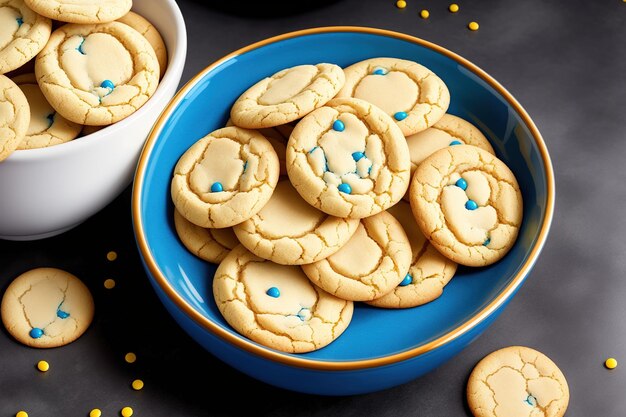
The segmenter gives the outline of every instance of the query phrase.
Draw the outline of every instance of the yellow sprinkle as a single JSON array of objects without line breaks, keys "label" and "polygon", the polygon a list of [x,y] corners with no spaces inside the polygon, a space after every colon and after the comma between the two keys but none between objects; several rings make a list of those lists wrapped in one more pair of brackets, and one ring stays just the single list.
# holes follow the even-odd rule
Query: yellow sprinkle
[{"label": "yellow sprinkle", "polygon": [[24,411],[18,411],[15,416],[16,417],[28,417],[28,413]]},{"label": "yellow sprinkle", "polygon": [[449,11],[453,13],[455,13],[459,11],[459,7],[458,4],[453,3],[449,5]]},{"label": "yellow sprinkle", "polygon": [[47,361],[43,360],[42,360],[37,363],[37,367],[39,371],[44,372],[48,371],[49,369],[49,364]]},{"label": "yellow sprinkle", "polygon": [[121,413],[122,416],[125,417],[131,417],[133,414],[133,410],[132,408],[127,406],[127,407],[122,408]]},{"label": "yellow sprinkle", "polygon": [[89,414],[89,417],[101,417],[102,413],[100,409],[95,408],[91,410]]},{"label": "yellow sprinkle", "polygon": [[115,261],[117,258],[117,253],[115,251],[111,251],[106,254],[108,261]]},{"label": "yellow sprinkle", "polygon": [[406,6],[407,5],[405,0],[399,0],[396,2],[396,6],[401,9],[405,8]]},{"label": "yellow sprinkle", "polygon": [[104,287],[107,289],[112,289],[114,288],[116,284],[115,280],[109,278],[104,281]]},{"label": "yellow sprinkle", "polygon": [[139,391],[137,390],[141,390],[144,386],[144,382],[138,378],[131,383],[133,389]]},{"label": "yellow sprinkle", "polygon": [[608,358],[605,362],[605,364],[606,368],[611,369],[613,369],[617,367],[618,363],[616,359],[614,358]]},{"label": "yellow sprinkle", "polygon": [[135,353],[131,352],[128,352],[125,356],[125,361],[128,363],[133,363],[136,361],[136,357]]},{"label": "yellow sprinkle", "polygon": [[425,9],[424,9],[420,11],[420,15],[423,19],[427,19],[429,16],[429,11]]},{"label": "yellow sprinkle", "polygon": [[468,24],[468,28],[473,31],[475,31],[479,29],[479,24],[477,22],[473,21]]}]

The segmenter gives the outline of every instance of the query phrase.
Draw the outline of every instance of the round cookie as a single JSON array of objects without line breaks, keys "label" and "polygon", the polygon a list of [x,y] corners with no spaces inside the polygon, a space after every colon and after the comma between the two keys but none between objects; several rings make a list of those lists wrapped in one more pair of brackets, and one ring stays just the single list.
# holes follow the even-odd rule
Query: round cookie
[{"label": "round cookie", "polygon": [[71,122],[61,116],[52,108],[43,95],[39,87],[34,74],[30,73],[17,76],[12,79],[18,85],[25,95],[28,101],[30,109],[30,123],[25,136],[18,146],[18,150],[31,149],[47,147],[67,142],[74,139],[81,133],[82,125]]},{"label": "round cookie", "polygon": [[55,110],[67,119],[76,123],[90,125],[108,125],[123,119],[133,113],[149,99],[156,89],[159,79],[159,65],[153,49],[145,38],[138,32],[127,25],[117,22],[90,25],[68,24],[62,26],[53,32],[47,45],[36,57],[35,70],[38,82],[45,97]]},{"label": "round cookie", "polygon": [[325,104],[334,97],[344,84],[345,79],[343,70],[338,65],[327,63],[321,63],[316,65],[300,65],[282,70],[258,82],[248,89],[236,100],[231,109],[230,115],[234,124],[241,127],[254,129],[271,127],[281,125],[298,119]]},{"label": "round cookie", "polygon": [[58,21],[71,23],[90,24],[110,22],[115,20],[125,15],[132,8],[132,0],[24,0],[29,7],[39,14]]},{"label": "round cookie", "polygon": [[303,200],[288,179],[279,181],[269,202],[253,217],[235,226],[234,231],[238,239],[246,248],[259,257],[284,265],[300,265],[315,262],[330,256],[344,246],[355,232],[359,224],[359,219],[340,218],[331,216],[316,209]]},{"label": "round cookie", "polygon": [[192,223],[186,219],[176,210],[174,210],[174,219],[175,229],[180,240],[187,249],[196,256],[211,263],[220,263],[230,252],[230,250],[240,244],[234,233],[232,228],[214,229],[203,228]]},{"label": "round cookie", "polygon": [[401,201],[387,210],[399,221],[407,235],[411,246],[412,258],[408,273],[402,281],[394,290],[383,296],[367,303],[376,307],[389,308],[409,308],[427,303],[441,296],[443,289],[452,278],[457,270],[457,264],[445,257],[432,246],[418,228],[409,203]]},{"label": "round cookie", "polygon": [[180,158],[176,164],[171,184],[171,195],[175,206],[186,219],[199,226],[207,228],[221,228],[233,226],[250,218],[260,211],[269,200],[278,181],[279,175],[279,163],[276,153],[267,139],[256,131],[232,126],[215,130],[192,145]]},{"label": "round cookie", "polygon": [[370,103],[358,99],[348,98],[333,100],[303,118],[294,128],[287,145],[287,170],[291,182],[306,201],[320,210],[336,217],[363,218],[383,211],[401,199],[407,190],[410,182],[410,164],[408,148],[406,141],[400,130],[390,117]]},{"label": "round cookie", "polygon": [[277,350],[294,353],[301,353],[320,349],[337,339],[349,325],[353,312],[353,303],[333,296],[325,292],[310,282],[299,267],[282,265],[256,257],[240,244],[219,264],[212,283],[215,301],[221,313],[227,321],[236,331],[254,341]]},{"label": "round cookie", "polygon": [[450,94],[446,85],[437,75],[427,68],[413,61],[395,58],[380,57],[364,60],[351,65],[344,69],[346,80],[344,86],[335,97],[352,97],[365,100],[380,108],[395,120],[405,136],[411,135],[428,128],[436,123],[447,110],[450,102]]},{"label": "round cookie", "polygon": [[19,145],[25,136],[29,126],[30,118],[30,111],[27,99],[21,89],[11,80],[7,77],[0,74],[0,161],[6,159]]},{"label": "round cookie", "polygon": [[437,249],[448,258],[460,264],[471,266],[483,266],[492,264],[500,259],[508,252],[515,242],[521,225],[523,212],[522,197],[516,178],[509,168],[495,156],[480,148],[470,145],[458,145],[442,149],[432,154],[419,165],[413,177],[410,190],[410,202],[413,213],[422,232]]},{"label": "round cookie", "polygon": [[54,268],[36,268],[20,275],[9,285],[2,299],[0,309],[3,323],[8,332],[18,341],[28,346],[40,348],[51,348],[68,344],[80,337],[91,324],[94,313],[94,302],[90,291],[80,279],[68,272]]},{"label": "round cookie", "polygon": [[143,35],[153,48],[159,64],[160,72],[160,78],[162,78],[166,70],[168,57],[166,46],[159,32],[149,21],[139,14],[129,11],[127,14],[117,20],[117,21],[128,25]]},{"label": "round cookie", "polygon": [[36,13],[26,6],[23,0],[0,0],[0,75],[16,69],[27,63],[43,49],[50,37],[52,24],[51,20]]},{"label": "round cookie", "polygon": [[411,262],[411,247],[407,236],[400,223],[392,215],[385,211],[373,216],[362,219],[354,235],[339,251],[325,259],[311,264],[300,266],[311,281],[326,291],[340,298],[355,301],[369,301],[383,296],[391,291],[402,282],[408,272]]},{"label": "round cookie", "polygon": [[470,375],[467,386],[467,398],[469,407],[474,417],[562,417],[566,412],[569,401],[569,388],[564,375],[554,362],[542,353],[530,348],[521,346],[510,346],[495,351],[483,358],[475,367]]}]

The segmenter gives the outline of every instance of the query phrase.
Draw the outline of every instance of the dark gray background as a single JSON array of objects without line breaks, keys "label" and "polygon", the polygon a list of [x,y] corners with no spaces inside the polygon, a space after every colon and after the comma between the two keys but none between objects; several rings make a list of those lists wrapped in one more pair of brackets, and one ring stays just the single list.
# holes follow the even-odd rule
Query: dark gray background
[{"label": "dark gray background", "polygon": [[[80,339],[64,347],[45,350],[28,348],[15,342],[5,331],[0,332],[0,417],[10,417],[23,408],[32,416],[86,416],[93,407],[101,408],[104,416],[118,416],[122,406],[133,406],[136,416],[193,416],[246,414],[280,416],[374,415],[469,416],[464,395],[466,380],[476,362],[495,349],[519,343],[543,351],[559,365],[570,383],[571,399],[567,417],[626,416],[626,207],[626,4],[619,0],[583,1],[461,1],[459,14],[447,13],[448,2],[408,0],[407,9],[398,10],[392,1],[343,0],[322,4],[291,2],[313,8],[296,14],[280,5],[272,10],[271,2],[230,1],[218,11],[213,1],[178,1],[188,24],[189,48],[183,82],[219,57],[255,41],[297,29],[334,25],[358,25],[389,29],[421,37],[460,54],[490,73],[521,102],[542,132],[555,166],[557,195],[554,222],[545,247],[535,267],[516,297],[492,326],[467,349],[432,373],[399,387],[371,394],[351,397],[317,397],[280,390],[244,376],[213,358],[177,327],[156,298],[140,264],[131,226],[129,188],[97,216],[62,236],[35,242],[0,242],[0,288],[2,292],[13,278],[31,267],[54,266],[74,272],[86,282],[94,294],[97,310],[93,324]],[[612,372],[603,368],[603,360],[611,355],[623,363]],[[52,367],[48,373],[39,373],[34,366],[39,359],[46,359]],[[140,393],[130,389],[130,381],[142,377],[146,385]],[[125,352],[136,351],[139,360],[132,366],[123,362]],[[114,290],[105,290],[101,283],[109,276],[118,282]],[[466,23],[475,19],[482,25],[478,32],[467,31]],[[426,22],[417,16],[421,8],[429,9],[432,17]],[[119,252],[118,261],[108,262],[105,256],[110,249]],[[208,390],[206,381],[219,381],[218,390]],[[259,13],[260,8],[270,9],[263,18],[249,16]]]}]

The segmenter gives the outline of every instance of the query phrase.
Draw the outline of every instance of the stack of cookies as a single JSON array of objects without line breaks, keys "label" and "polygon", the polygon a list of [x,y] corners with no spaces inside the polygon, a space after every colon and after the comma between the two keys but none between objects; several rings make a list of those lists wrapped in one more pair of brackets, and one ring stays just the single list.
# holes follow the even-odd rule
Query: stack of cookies
[{"label": "stack of cookies", "polygon": [[410,60],[382,57],[358,62],[345,68],[329,63],[289,67],[251,86],[233,103],[227,125],[198,140],[179,158],[171,183],[171,196],[175,206],[174,222],[180,241],[199,258],[219,264],[213,280],[214,300],[225,319],[236,331],[261,344],[286,352],[306,352],[322,348],[338,338],[351,322],[355,301],[381,308],[412,308],[438,298],[460,264],[472,267],[486,266],[503,258],[515,242],[522,219],[522,197],[514,174],[495,154],[489,142],[480,130],[464,119],[447,113],[451,95],[444,81],[426,67]]},{"label": "stack of cookies", "polygon": [[154,26],[143,17],[131,11],[132,0],[85,1],[66,0],[0,0],[0,161],[6,159],[14,150],[41,148],[60,144],[88,134],[128,117],[144,104],[154,93],[167,63],[167,51],[162,38]]}]

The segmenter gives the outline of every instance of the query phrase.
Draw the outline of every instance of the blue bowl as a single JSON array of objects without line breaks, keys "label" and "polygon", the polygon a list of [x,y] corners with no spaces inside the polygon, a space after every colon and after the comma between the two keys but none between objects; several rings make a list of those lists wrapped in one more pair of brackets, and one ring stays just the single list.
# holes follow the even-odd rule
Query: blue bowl
[{"label": "blue bowl", "polygon": [[[549,154],[538,130],[524,109],[499,83],[473,64],[444,48],[404,34],[369,28],[347,27],[326,27],[295,32],[268,39],[241,49],[217,61],[198,74],[183,87],[160,116],[145,145],[137,167],[133,191],[132,210],[136,241],[150,281],[162,303],[183,329],[212,354],[239,370],[264,382],[290,390],[323,395],[346,395],[372,392],[401,384],[420,376],[447,361],[481,334],[496,318],[521,286],[537,259],[548,235],[554,207],[554,179]],[[498,155],[516,174],[524,199],[524,218],[516,244],[502,260],[485,268],[460,268],[439,299],[420,307],[398,310],[380,309],[357,303],[352,321],[345,332],[327,347],[307,354],[289,354],[271,349],[245,338],[232,329],[220,315],[212,295],[212,279],[216,266],[196,258],[178,240],[173,223],[173,206],[170,196],[170,181],[178,159],[190,145],[208,133],[225,125],[231,105],[240,94],[257,81],[282,69],[296,65],[329,62],[345,66],[364,59],[380,56],[397,57],[416,61],[428,67],[442,78],[452,92],[449,112],[472,122],[489,138]]]}]

